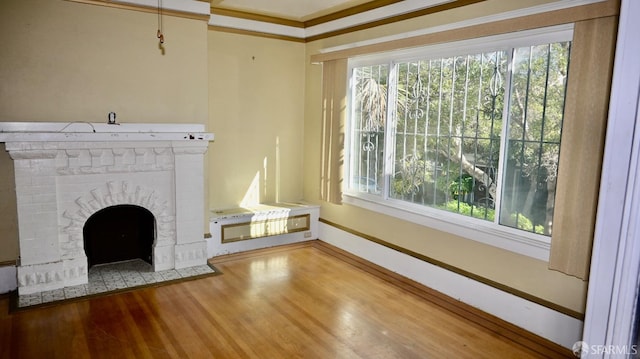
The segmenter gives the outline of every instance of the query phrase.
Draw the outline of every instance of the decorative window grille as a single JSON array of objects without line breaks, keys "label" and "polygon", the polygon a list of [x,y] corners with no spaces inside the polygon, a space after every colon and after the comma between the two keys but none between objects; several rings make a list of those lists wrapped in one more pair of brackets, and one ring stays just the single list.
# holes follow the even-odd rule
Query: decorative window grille
[{"label": "decorative window grille", "polygon": [[407,202],[548,236],[551,232],[570,48],[570,40],[523,46],[519,46],[469,53],[434,56],[425,55],[407,60],[387,59],[383,62],[352,67],[351,81],[347,186],[349,192],[382,200]]}]

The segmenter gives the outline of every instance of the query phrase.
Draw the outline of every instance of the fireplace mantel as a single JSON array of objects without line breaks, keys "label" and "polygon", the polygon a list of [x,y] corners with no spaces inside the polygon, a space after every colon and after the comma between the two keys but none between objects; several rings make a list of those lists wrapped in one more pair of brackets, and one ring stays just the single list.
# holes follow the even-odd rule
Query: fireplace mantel
[{"label": "fireplace mantel", "polygon": [[204,125],[198,124],[185,124],[129,123],[115,124],[80,122],[63,123],[59,122],[0,122],[0,142],[60,142],[93,141],[115,142],[124,141],[189,141],[196,140],[213,141],[213,134],[204,132]]},{"label": "fireplace mantel", "polygon": [[82,234],[84,223],[97,211],[114,205],[127,204],[143,207],[154,215],[157,227],[152,259],[154,271],[206,264],[207,250],[203,234],[204,224],[204,154],[214,134],[204,132],[204,126],[199,124],[123,124],[115,125],[80,122],[66,123],[44,122],[0,122],[0,139],[14,162],[19,236],[18,290],[20,295],[87,283],[87,263]]}]

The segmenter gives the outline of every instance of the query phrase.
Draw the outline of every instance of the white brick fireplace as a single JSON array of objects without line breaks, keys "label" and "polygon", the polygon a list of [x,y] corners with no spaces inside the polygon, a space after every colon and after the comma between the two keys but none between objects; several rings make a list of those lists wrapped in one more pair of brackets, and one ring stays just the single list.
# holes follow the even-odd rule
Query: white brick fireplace
[{"label": "white brick fireplace", "polygon": [[19,235],[18,290],[20,295],[87,283],[88,268],[83,239],[83,227],[87,220],[98,211],[115,205],[132,205],[142,207],[153,214],[155,221],[155,239],[152,247],[152,265],[154,270],[179,269],[207,263],[207,245],[203,236],[204,222],[204,181],[203,156],[214,135],[204,132],[203,125],[171,124],[123,124],[119,125],[80,123],[0,123],[0,138],[14,162]]}]

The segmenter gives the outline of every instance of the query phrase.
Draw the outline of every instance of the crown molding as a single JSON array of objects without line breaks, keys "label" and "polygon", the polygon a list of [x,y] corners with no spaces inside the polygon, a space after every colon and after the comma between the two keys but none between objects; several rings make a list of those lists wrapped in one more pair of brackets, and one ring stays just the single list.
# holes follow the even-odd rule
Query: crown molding
[{"label": "crown molding", "polygon": [[[210,3],[198,0],[162,0],[162,10],[165,15],[208,21],[210,17]],[[158,12],[158,0],[66,0],[66,1],[85,4],[102,6],[121,9],[138,11],[152,13]]]},{"label": "crown molding", "polygon": [[[368,6],[359,6],[303,22],[267,16],[221,9],[212,7],[212,14],[209,21],[210,29],[220,31],[225,28],[230,32],[242,33],[255,36],[280,37],[298,41],[308,42],[405,20],[483,2],[488,0],[380,0],[372,3]],[[364,44],[387,41],[417,35],[459,28],[477,24],[503,20],[509,18],[525,16],[588,5],[613,0],[557,0],[549,3],[483,17],[437,27],[431,27],[415,32],[401,34],[373,40],[366,43],[344,45],[344,47],[360,46]],[[336,49],[327,49],[328,52]]]},{"label": "crown molding", "polygon": [[306,26],[304,22],[266,15],[223,8],[211,6],[211,14],[219,16],[231,17],[241,19],[258,21],[260,22],[274,24],[292,27],[303,28]]},{"label": "crown molding", "polygon": [[258,34],[264,33],[301,39],[306,42],[315,40],[324,34],[328,36],[335,36],[337,32],[349,32],[358,30],[363,27],[367,28],[423,15],[425,13],[432,13],[487,0],[406,0],[401,1],[393,0],[379,0],[367,6],[359,6],[304,22],[300,22],[279,18],[222,9],[213,7],[209,25],[216,28],[225,27],[252,32]]},{"label": "crown molding", "polygon": [[243,31],[247,34],[252,34],[258,36],[263,36],[260,34],[267,34],[277,36],[283,36],[298,40],[299,41],[305,41],[306,33],[304,28],[290,26],[272,22],[265,22],[258,20],[248,19],[223,15],[211,14],[209,21],[209,28],[216,29],[227,28],[231,31]]},{"label": "crown molding", "polygon": [[[161,3],[163,10],[173,10],[183,12],[205,15],[210,15],[209,4],[208,2],[193,0],[162,0]],[[158,0],[101,0],[105,2],[128,4],[136,6],[149,7],[156,9],[158,8]]]},{"label": "crown molding", "polygon": [[383,7],[400,2],[404,1],[406,0],[375,0],[370,2],[369,2],[339,11],[322,16],[306,20],[304,23],[305,27],[310,27],[318,25],[339,19],[358,14],[371,10],[377,9]]},{"label": "crown molding", "polygon": [[483,2],[488,0],[431,0],[427,1],[421,0],[406,0],[397,3],[332,21],[311,27],[305,29],[307,42],[318,40],[324,38],[336,36],[343,34],[375,27],[423,16]]},{"label": "crown molding", "polygon": [[304,43],[305,41],[303,38],[286,35],[282,35],[271,33],[258,32],[256,31],[233,28],[221,26],[217,26],[209,25],[208,29],[212,31],[231,33],[245,35],[267,38],[280,40],[284,40],[294,42]]},{"label": "crown molding", "polygon": [[[553,12],[557,11],[600,3],[609,2],[615,2],[615,0],[558,0],[551,3],[499,13],[448,24],[439,26],[426,27],[416,31],[405,32],[405,33],[356,42],[329,48],[321,49],[319,53],[329,53],[388,42],[420,36],[438,33],[451,30],[459,29],[517,18],[523,18],[527,16]],[[606,17],[611,13],[605,11],[601,14]]]},{"label": "crown molding", "polygon": [[[207,21],[210,30],[228,32],[300,42],[308,42],[405,20],[483,2],[488,0],[378,0],[305,21],[300,21],[215,7],[205,0],[162,0],[162,12],[166,15]],[[610,0],[557,0],[550,3],[470,20],[444,26],[427,28],[418,32],[405,33],[369,41],[380,42],[427,33],[505,19],[576,7]],[[154,13],[158,11],[158,0],[64,0],[72,2]],[[366,43],[343,45],[347,47],[360,46]],[[327,49],[328,52],[336,49]]]}]

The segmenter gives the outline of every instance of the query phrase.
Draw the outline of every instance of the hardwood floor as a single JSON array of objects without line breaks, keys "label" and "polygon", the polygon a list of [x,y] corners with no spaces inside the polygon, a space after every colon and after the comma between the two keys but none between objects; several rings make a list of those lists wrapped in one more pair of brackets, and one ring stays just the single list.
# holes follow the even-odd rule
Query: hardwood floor
[{"label": "hardwood floor", "polygon": [[12,313],[8,313],[8,297],[0,299],[0,358],[368,358],[542,358],[568,356],[570,352],[531,344],[531,338],[489,329],[479,320],[468,320],[477,313],[461,311],[443,301],[429,299],[432,293],[395,279],[393,275],[318,241],[214,258],[211,262],[224,274],[201,279]]}]

